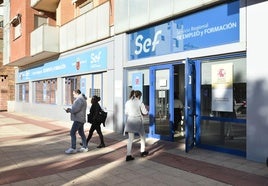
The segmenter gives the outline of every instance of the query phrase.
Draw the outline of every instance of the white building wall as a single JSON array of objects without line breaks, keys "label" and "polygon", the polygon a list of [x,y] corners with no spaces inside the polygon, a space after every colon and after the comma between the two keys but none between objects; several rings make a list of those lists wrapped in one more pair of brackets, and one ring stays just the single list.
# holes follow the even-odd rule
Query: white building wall
[{"label": "white building wall", "polygon": [[267,97],[268,93],[268,89],[267,62],[268,23],[265,19],[268,15],[268,1],[262,2],[258,1],[250,0],[247,6],[247,79],[247,110],[247,159],[261,162],[265,162],[268,155],[268,101]]},{"label": "white building wall", "polygon": [[164,0],[166,1],[160,0],[114,0],[115,14],[115,18],[114,23],[115,33],[121,33],[129,30],[134,29],[165,19],[170,18],[174,16],[188,12],[197,8],[203,7],[203,6],[214,3],[221,0]]},{"label": "white building wall", "polygon": [[114,94],[114,128],[113,130],[117,132],[122,132],[124,127],[124,122],[123,124],[124,118],[124,102],[125,104],[124,96],[123,92],[125,91],[125,87],[122,85],[125,85],[125,81],[123,78],[123,64],[126,59],[127,49],[125,41],[126,34],[122,34],[122,35],[115,36],[114,43],[114,65],[115,69],[114,72],[114,80],[113,85],[114,83],[114,90],[113,88]]},{"label": "white building wall", "polygon": [[4,6],[2,10],[3,10],[4,20],[3,37],[3,45],[9,47],[4,47],[3,50],[3,65],[5,65],[9,63],[10,53],[10,33],[10,22],[9,24],[10,18],[10,13],[9,15],[10,9],[10,1],[8,0],[4,0],[4,2],[3,6]]}]

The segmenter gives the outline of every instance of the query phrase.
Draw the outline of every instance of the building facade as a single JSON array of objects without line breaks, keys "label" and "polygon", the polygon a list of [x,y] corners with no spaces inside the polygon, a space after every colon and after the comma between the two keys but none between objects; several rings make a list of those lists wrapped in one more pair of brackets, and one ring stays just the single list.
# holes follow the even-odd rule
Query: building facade
[{"label": "building facade", "polygon": [[9,102],[13,102],[15,98],[15,81],[14,83],[15,75],[15,71],[13,67],[5,66],[3,64],[3,27],[4,23],[3,12],[3,1],[0,1],[0,111],[7,111]]},{"label": "building facade", "polygon": [[[60,0],[27,0],[23,2],[17,0],[3,2],[6,9],[4,42],[10,47],[4,48],[4,64],[18,67],[16,74],[16,97],[9,110],[45,116],[63,120],[69,120],[62,108],[72,104],[72,90],[79,88],[90,99],[94,94],[102,97],[101,104],[108,112],[107,128],[122,133],[124,126],[124,104],[131,89],[137,89],[143,92],[143,102],[148,106],[150,114],[144,120],[147,136],[185,144],[185,151],[190,152],[193,147],[205,148],[238,155],[254,161],[265,162],[268,155],[266,131],[268,132],[266,111],[267,105],[265,88],[268,80],[264,66],[266,48],[259,44],[268,41],[266,23],[254,21],[267,15],[268,2],[264,1],[243,0],[221,1],[217,0],[187,1],[169,0],[164,2],[157,0],[134,1],[130,0],[99,1],[83,0],[64,1]],[[184,106],[181,123],[175,123],[176,112],[174,110],[174,93],[178,95]]]}]

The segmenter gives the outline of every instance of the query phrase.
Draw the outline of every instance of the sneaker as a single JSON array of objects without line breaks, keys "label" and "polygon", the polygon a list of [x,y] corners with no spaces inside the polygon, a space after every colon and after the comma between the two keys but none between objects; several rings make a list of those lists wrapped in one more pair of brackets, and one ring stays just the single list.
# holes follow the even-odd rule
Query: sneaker
[{"label": "sneaker", "polygon": [[88,152],[88,148],[81,147],[78,151],[81,152]]},{"label": "sneaker", "polygon": [[144,157],[148,155],[150,153],[147,151],[143,151],[145,152],[141,152],[141,157]]},{"label": "sneaker", "polygon": [[65,153],[68,154],[74,154],[78,151],[76,149],[70,148],[66,150]]},{"label": "sneaker", "polygon": [[[81,143],[83,142],[79,143],[81,147],[83,147],[83,143]],[[88,147],[88,144],[87,145]]]},{"label": "sneaker", "polygon": [[135,159],[135,158],[130,155],[129,155],[127,156],[126,157],[126,161],[131,161]]}]

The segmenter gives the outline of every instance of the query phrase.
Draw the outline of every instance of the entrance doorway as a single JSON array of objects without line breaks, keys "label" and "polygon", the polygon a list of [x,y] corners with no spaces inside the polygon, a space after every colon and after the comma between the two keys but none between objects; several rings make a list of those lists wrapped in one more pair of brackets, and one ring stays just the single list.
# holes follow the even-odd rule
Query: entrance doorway
[{"label": "entrance doorway", "polygon": [[[142,100],[145,105],[149,107],[149,115],[144,117],[144,121],[145,131],[148,137],[164,140],[173,141],[185,144],[185,149],[186,151],[190,150],[193,146],[196,138],[195,133],[195,122],[196,100],[194,96],[196,95],[195,68],[195,61],[185,60],[185,62],[180,62],[169,64],[154,66],[147,68],[135,69],[128,71],[128,85],[127,94],[128,96],[131,90],[141,90],[143,93]],[[182,104],[181,115],[181,120],[177,120],[178,113],[175,108],[175,95],[177,95]]]},{"label": "entrance doorway", "polygon": [[[150,78],[151,82],[150,87],[150,123],[149,136],[155,138],[172,141],[184,140],[185,134],[184,110],[185,88],[185,65],[182,63],[178,64],[174,64],[162,65],[150,67]],[[177,101],[175,101],[175,98],[181,102],[180,110],[176,109]]]},{"label": "entrance doorway", "polygon": [[151,82],[150,87],[150,125],[150,133],[151,137],[166,140],[173,141],[172,126],[173,128],[173,103],[171,100],[174,98],[172,93],[174,89],[173,79],[174,67],[171,65],[162,65],[150,67],[150,78]]},{"label": "entrance doorway", "polygon": [[[210,60],[197,60],[187,59],[183,62],[147,67],[133,70],[128,72],[128,93],[133,89],[141,88],[143,95],[142,100],[145,105],[149,107],[149,116],[144,116],[144,124],[146,133],[148,137],[165,140],[178,142],[185,145],[185,151],[188,152],[194,147],[198,147],[216,150],[245,156],[246,148],[246,77],[245,73],[246,69],[246,62],[245,58],[240,56],[237,58],[216,59]],[[233,96],[229,97],[234,101],[232,112],[228,113],[212,108],[213,98],[213,87],[212,78],[214,77],[213,73],[218,72],[212,69],[226,64],[226,70],[229,72],[234,72],[232,83],[233,91]],[[176,118],[175,119],[176,112],[174,109],[175,104],[174,101],[174,92],[176,92],[184,107],[182,111],[182,119],[178,124],[178,129],[174,130]],[[228,114],[235,112],[235,117]],[[230,64],[233,67],[229,68]]]},{"label": "entrance doorway", "polygon": [[185,100],[185,66],[184,64],[180,64],[178,65],[174,65],[174,75],[173,73],[174,81],[174,128],[173,126],[174,134],[174,141],[181,141],[183,142],[185,138],[185,114],[184,110]]},{"label": "entrance doorway", "polygon": [[[172,64],[150,67],[150,78],[151,82],[150,87],[150,131],[149,136],[156,138],[165,140],[181,142],[185,144],[185,151],[188,152],[195,146],[197,138],[199,139],[199,120],[196,116],[199,114],[200,101],[197,90],[200,90],[200,77],[200,66],[200,62],[186,59],[185,63]],[[175,110],[175,102],[174,100],[176,94],[181,101],[183,109],[181,111],[181,120],[177,122],[176,117],[179,113]],[[178,124],[178,128],[174,127]]]}]

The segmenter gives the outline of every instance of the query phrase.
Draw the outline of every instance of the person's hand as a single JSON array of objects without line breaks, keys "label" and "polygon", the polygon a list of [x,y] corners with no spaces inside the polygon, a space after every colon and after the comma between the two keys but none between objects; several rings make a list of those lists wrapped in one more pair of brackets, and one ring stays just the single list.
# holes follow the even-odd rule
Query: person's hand
[{"label": "person's hand", "polygon": [[65,113],[69,113],[71,109],[69,108],[65,109],[63,109],[67,112]]}]

